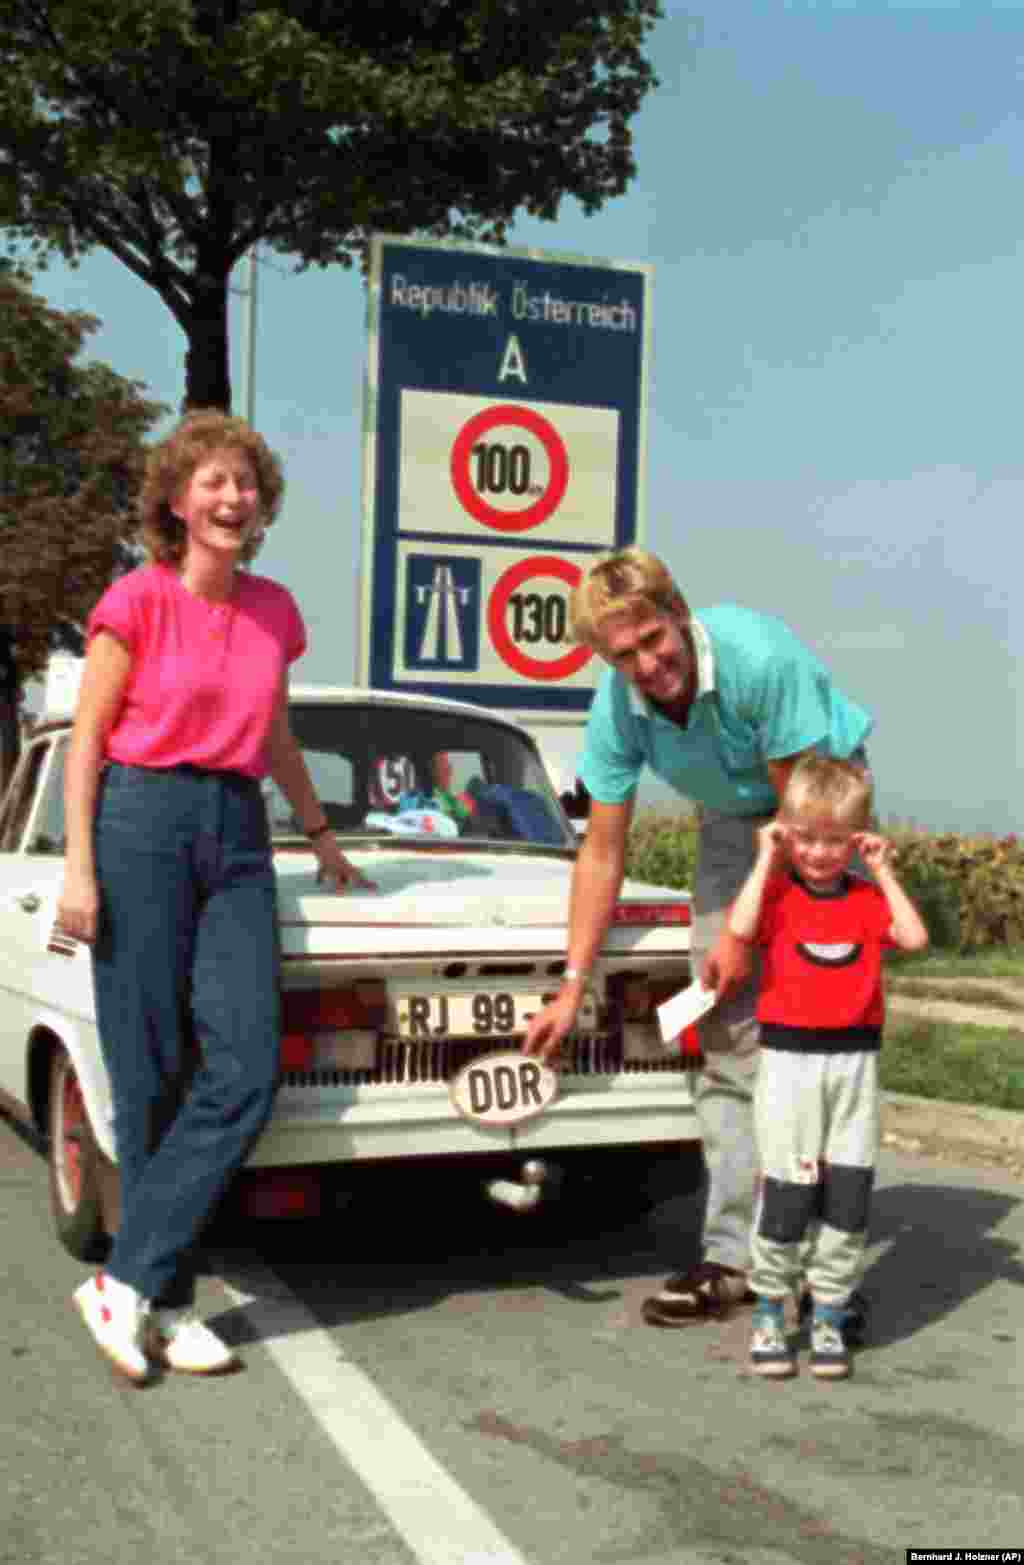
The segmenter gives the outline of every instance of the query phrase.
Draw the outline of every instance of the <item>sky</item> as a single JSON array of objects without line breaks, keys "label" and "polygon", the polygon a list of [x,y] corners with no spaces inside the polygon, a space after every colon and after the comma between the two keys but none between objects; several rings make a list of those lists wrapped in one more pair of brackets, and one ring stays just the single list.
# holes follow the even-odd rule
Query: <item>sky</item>
[{"label": "sky", "polygon": [[[518,221],[509,242],[654,265],[643,542],[668,560],[693,609],[729,600],[784,618],[877,721],[869,747],[883,821],[997,834],[1024,829],[1023,620],[1013,609],[1024,579],[1024,451],[1021,440],[1024,117],[1024,4],[787,4],[780,0],[713,0],[704,16],[669,0],[648,44],[660,84],[634,121],[637,176],[626,194],[589,219],[568,203],[556,223]],[[362,400],[367,354],[364,287],[358,275],[338,268],[296,274],[271,254],[258,267],[253,421],[285,462],[287,500],[255,567],[292,588],[306,617],[311,646],[295,677],[348,683],[356,671],[351,578],[360,547]],[[97,252],[74,270],[53,262],[35,286],[57,308],[88,310],[104,322],[87,350],[177,409],[184,389],[184,337],[158,298],[114,259]],[[241,292],[233,298],[233,368],[238,410],[243,411],[242,322],[246,304]],[[569,768],[580,741],[575,730],[554,745],[555,760]],[[640,799],[657,804],[667,796],[648,782]]]}]

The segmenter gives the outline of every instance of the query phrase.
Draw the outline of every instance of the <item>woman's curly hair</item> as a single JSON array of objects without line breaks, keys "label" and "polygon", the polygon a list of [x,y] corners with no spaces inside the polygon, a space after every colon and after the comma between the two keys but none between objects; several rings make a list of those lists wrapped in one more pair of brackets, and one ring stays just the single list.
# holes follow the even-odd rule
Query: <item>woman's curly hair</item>
[{"label": "woman's curly hair", "polygon": [[252,463],[260,496],[260,530],[243,546],[242,559],[250,562],[262,544],[265,532],[277,515],[283,497],[284,481],[282,466],[263,439],[245,420],[231,416],[218,409],[205,409],[189,412],[168,436],[148,451],[139,501],[139,536],[151,561],[176,564],[184,557],[186,538],[184,523],[171,512],[171,503],[201,463],[220,450],[244,451]]}]

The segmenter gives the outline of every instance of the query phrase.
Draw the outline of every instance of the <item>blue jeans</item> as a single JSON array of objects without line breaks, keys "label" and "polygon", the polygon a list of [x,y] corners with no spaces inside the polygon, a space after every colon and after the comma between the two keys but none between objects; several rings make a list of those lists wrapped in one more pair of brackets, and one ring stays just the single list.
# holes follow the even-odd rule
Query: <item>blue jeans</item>
[{"label": "blue jeans", "polygon": [[[115,1138],[121,1178],[122,1217],[107,1266],[110,1274],[159,1304],[189,1304],[194,1293],[194,1246],[205,1221],[268,1120],[279,1073],[280,1013],[275,889],[265,808],[257,781],[236,774],[191,768],[151,769],[111,763],[102,774],[95,818],[95,850],[102,913],[93,964],[99,1034],[112,1087]],[[182,1085],[189,1041],[194,1036],[202,1053],[188,1088]]]}]

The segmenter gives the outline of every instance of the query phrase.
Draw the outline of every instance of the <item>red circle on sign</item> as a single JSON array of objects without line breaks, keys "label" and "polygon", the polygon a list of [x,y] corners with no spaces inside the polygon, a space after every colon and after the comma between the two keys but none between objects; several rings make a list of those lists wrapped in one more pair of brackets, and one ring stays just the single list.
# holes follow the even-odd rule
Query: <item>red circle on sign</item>
[{"label": "red circle on sign", "polygon": [[593,648],[580,644],[563,656],[548,662],[530,657],[519,650],[509,634],[506,624],[506,609],[512,594],[523,582],[534,577],[555,577],[571,587],[577,586],[581,574],[579,568],[556,556],[533,556],[511,567],[500,577],[491,595],[487,611],[488,627],[493,645],[504,662],[516,672],[528,677],[543,680],[552,680],[567,677],[581,669],[592,655]]},{"label": "red circle on sign", "polygon": [[[546,520],[555,510],[564,496],[569,476],[568,458],[562,438],[548,421],[530,409],[510,404],[503,404],[486,409],[469,420],[457,437],[452,448],[450,464],[451,479],[457,496],[465,511],[479,521],[500,531],[514,533],[526,531]],[[549,464],[548,484],[543,494],[523,510],[508,513],[487,503],[473,486],[470,475],[470,457],[474,444],[491,429],[501,425],[514,425],[525,429],[536,437],[545,448]]]}]

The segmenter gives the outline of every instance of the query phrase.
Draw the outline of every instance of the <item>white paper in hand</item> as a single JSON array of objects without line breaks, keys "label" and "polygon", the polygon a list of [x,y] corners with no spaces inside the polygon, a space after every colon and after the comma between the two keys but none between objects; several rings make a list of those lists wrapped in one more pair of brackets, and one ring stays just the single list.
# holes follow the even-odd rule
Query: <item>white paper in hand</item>
[{"label": "white paper in hand", "polygon": [[668,1043],[712,1009],[717,999],[716,992],[704,986],[700,979],[695,979],[689,986],[676,994],[657,1008],[657,1013],[662,1040]]}]

